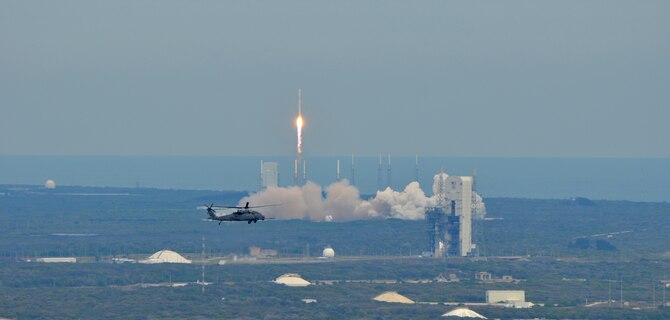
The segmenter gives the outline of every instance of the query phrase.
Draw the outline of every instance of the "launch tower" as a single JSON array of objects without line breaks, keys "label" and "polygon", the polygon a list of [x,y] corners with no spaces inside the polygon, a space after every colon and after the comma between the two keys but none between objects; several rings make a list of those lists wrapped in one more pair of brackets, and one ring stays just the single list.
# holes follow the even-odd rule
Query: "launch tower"
[{"label": "launch tower", "polygon": [[429,250],[433,257],[454,256],[469,256],[476,245],[472,245],[472,189],[473,177],[467,176],[448,176],[442,170],[436,179],[433,190],[437,198],[436,207],[426,209],[426,220],[428,224],[428,238]]}]

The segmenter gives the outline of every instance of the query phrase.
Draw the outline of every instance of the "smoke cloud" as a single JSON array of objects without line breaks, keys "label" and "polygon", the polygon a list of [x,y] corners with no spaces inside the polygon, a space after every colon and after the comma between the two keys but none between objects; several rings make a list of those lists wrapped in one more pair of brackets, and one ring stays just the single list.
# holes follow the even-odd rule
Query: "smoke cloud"
[{"label": "smoke cloud", "polygon": [[[424,219],[426,207],[433,206],[437,203],[437,197],[427,197],[422,190],[418,182],[411,182],[401,191],[395,191],[390,188],[377,192],[374,198],[366,200],[361,199],[359,191],[355,186],[350,185],[346,179],[329,185],[324,189],[320,186],[312,182],[307,182],[304,186],[272,187],[251,195],[240,200],[240,206],[249,201],[252,205],[279,204],[279,206],[264,208],[263,212],[266,216],[278,219],[307,219],[317,221],[324,221],[328,220],[343,221],[382,218],[393,218],[411,220],[417,220]],[[439,178],[439,174],[434,177],[434,194],[436,189],[435,185]]]}]

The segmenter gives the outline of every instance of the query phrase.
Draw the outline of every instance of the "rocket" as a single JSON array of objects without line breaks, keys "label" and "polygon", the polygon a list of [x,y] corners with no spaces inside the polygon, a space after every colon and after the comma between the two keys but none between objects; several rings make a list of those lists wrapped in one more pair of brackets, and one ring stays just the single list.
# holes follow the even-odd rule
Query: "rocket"
[{"label": "rocket", "polygon": [[298,94],[298,117],[296,118],[297,138],[297,153],[300,154],[302,153],[302,135],[303,119],[301,115],[301,89],[299,89]]}]

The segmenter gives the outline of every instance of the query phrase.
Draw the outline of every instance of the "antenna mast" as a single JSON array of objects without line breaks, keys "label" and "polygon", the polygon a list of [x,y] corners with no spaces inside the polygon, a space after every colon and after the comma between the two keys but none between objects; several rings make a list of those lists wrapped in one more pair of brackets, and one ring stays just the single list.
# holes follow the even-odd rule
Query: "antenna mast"
[{"label": "antenna mast", "polygon": [[415,181],[419,182],[419,161],[418,154],[416,154],[415,159]]},{"label": "antenna mast", "polygon": [[294,185],[298,185],[298,161],[296,158],[294,161]]},{"label": "antenna mast", "polygon": [[377,190],[380,191],[381,191],[382,187],[382,155],[380,152],[379,156],[378,171],[377,187],[378,186]]},{"label": "antenna mast", "polygon": [[201,257],[202,261],[201,270],[201,275],[202,279],[201,280],[201,291],[204,295],[205,289],[205,263],[206,259],[205,252],[206,247],[205,244],[205,238],[203,235],[202,240],[202,248]]},{"label": "antenna mast", "polygon": [[392,180],[391,161],[391,156],[389,152],[388,156],[388,160],[387,177],[387,184],[389,188],[393,189],[392,184]]}]

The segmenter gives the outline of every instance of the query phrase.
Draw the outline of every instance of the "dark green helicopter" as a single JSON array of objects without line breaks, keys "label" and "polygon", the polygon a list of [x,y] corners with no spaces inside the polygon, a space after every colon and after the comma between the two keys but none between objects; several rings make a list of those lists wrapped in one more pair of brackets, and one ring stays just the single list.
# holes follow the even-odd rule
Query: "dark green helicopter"
[{"label": "dark green helicopter", "polygon": [[[213,203],[206,207],[207,212],[208,216],[207,220],[214,221],[219,221],[219,225],[225,221],[246,221],[250,224],[255,223],[260,220],[273,219],[271,218],[266,218],[264,215],[257,211],[251,209],[265,207],[278,206],[276,205],[266,205],[250,207],[247,201],[245,207],[233,206],[218,206],[213,204]],[[237,209],[236,211],[230,214],[219,216],[216,213],[216,209]]]}]

